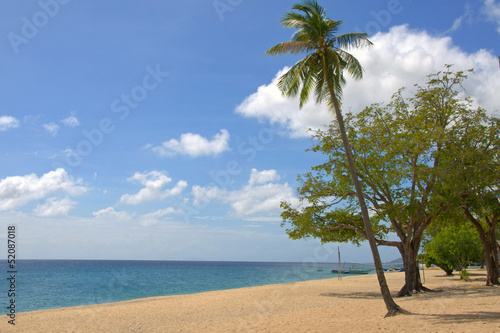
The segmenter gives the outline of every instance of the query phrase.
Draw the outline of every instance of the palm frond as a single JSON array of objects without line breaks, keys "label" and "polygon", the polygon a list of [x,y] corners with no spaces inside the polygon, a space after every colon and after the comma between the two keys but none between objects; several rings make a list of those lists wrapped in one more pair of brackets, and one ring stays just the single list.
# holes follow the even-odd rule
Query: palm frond
[{"label": "palm frond", "polygon": [[374,44],[368,39],[368,35],[365,33],[346,33],[348,34],[343,34],[335,37],[338,44],[339,48],[346,49],[365,47],[368,47]]},{"label": "palm frond", "polygon": [[341,50],[337,50],[337,53],[342,59],[345,63],[345,68],[350,75],[356,80],[359,80],[363,78],[363,74],[364,72],[363,68],[356,57],[355,57],[351,54],[345,51]]},{"label": "palm frond", "polygon": [[281,23],[286,27],[292,27],[300,30],[294,35],[293,40],[305,40],[303,36],[309,36],[309,40],[316,40],[322,37],[327,29],[325,25],[325,11],[316,1],[310,0],[305,2],[302,4],[297,4],[291,8],[303,13],[291,12],[287,13]]},{"label": "palm frond", "polygon": [[[333,85],[334,94],[339,103],[342,99],[343,86],[344,86],[346,82],[343,73],[346,68],[346,63],[342,57],[336,52],[330,49],[324,54],[325,80],[329,80]],[[333,101],[331,100],[331,96],[328,96],[327,100],[329,100],[330,106]]]},{"label": "palm frond", "polygon": [[278,87],[282,93],[286,96],[295,97],[298,93],[299,89],[301,85],[301,78],[305,76],[303,72],[307,70],[307,64],[309,56],[298,62],[287,72],[281,76],[278,82]]},{"label": "palm frond", "polygon": [[317,80],[315,88],[316,103],[319,104],[323,103],[325,101],[329,102],[329,89],[327,83],[326,85],[325,76],[323,72],[325,70],[322,68],[318,71],[317,76]]},{"label": "palm frond", "polygon": [[319,3],[315,0],[306,0],[301,4],[297,4],[292,7],[292,10],[296,10],[301,11],[305,13],[309,16],[316,15],[320,16],[324,16],[326,14],[324,8],[318,4]]},{"label": "palm frond", "polygon": [[328,27],[328,30],[335,33],[339,31],[341,26],[343,23],[343,21],[341,20],[337,21],[329,19],[326,19],[325,22]]},{"label": "palm frond", "polygon": [[308,101],[310,93],[312,89],[315,85],[317,80],[316,77],[316,72],[314,67],[312,66],[307,66],[305,70],[304,69],[303,74],[301,78],[302,87],[299,98],[300,103],[298,108],[302,108],[304,104]]},{"label": "palm frond", "polygon": [[278,86],[282,93],[287,96],[294,97],[299,95],[301,108],[314,93],[317,103],[327,102],[332,107],[334,100],[341,104],[343,87],[346,83],[344,72],[346,72],[355,79],[361,79],[363,75],[363,69],[358,60],[347,51],[351,48],[363,47],[373,45],[365,33],[350,33],[337,35],[343,22],[327,19],[325,10],[314,0],[305,0],[301,3],[294,5],[291,12],[285,14],[281,22],[284,27],[297,29],[290,41],[278,44],[269,49],[265,55],[277,55],[307,53],[306,57],[297,63],[279,79]]},{"label": "palm frond", "polygon": [[281,21],[281,23],[284,27],[289,28],[295,28],[300,29],[303,25],[307,25],[308,19],[308,18],[298,13],[292,12],[288,12],[290,13],[286,13],[284,17]]},{"label": "palm frond", "polygon": [[293,41],[286,42],[280,43],[272,47],[263,54],[268,55],[276,55],[293,54],[297,54],[312,51],[316,48],[314,45],[308,42]]}]

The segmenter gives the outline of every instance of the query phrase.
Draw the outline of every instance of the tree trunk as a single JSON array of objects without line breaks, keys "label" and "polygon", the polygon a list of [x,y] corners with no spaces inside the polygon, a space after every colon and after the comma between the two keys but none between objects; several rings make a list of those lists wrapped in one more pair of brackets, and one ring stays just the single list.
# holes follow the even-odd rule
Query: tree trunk
[{"label": "tree trunk", "polygon": [[499,285],[499,276],[498,255],[496,243],[496,240],[493,233],[488,233],[485,238],[485,242],[483,242],[483,248],[485,256],[485,263],[487,271],[487,280],[486,285],[489,286],[495,285]]},{"label": "tree trunk", "polygon": [[467,217],[476,229],[478,231],[479,235],[483,248],[485,264],[487,271],[487,280],[486,285],[489,286],[496,285],[500,285],[499,276],[498,256],[495,229],[496,225],[493,224],[486,233],[483,228],[483,227],[474,217],[470,212],[468,207],[464,207],[464,212]]},{"label": "tree trunk", "polygon": [[384,301],[388,311],[386,317],[395,315],[399,313],[408,313],[408,312],[395,303],[390,293],[385,277],[382,264],[369,218],[368,210],[364,198],[362,190],[355,167],[351,149],[347,136],[343,119],[338,102],[334,93],[332,83],[328,81],[329,90],[334,107],[347,159],[349,168],[361,210],[367,238],[371,249],[377,276]]},{"label": "tree trunk", "polygon": [[398,293],[396,297],[411,296],[416,293],[431,290],[423,286],[421,282],[420,273],[417,261],[417,257],[420,241],[411,240],[413,241],[408,241],[402,242],[402,247],[400,250],[403,260],[403,265],[405,272],[405,284]]}]

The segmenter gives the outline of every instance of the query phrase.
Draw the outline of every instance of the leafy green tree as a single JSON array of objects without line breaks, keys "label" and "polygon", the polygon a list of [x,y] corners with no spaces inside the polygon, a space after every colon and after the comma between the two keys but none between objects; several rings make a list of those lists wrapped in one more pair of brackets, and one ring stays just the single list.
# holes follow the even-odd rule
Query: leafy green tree
[{"label": "leafy green tree", "polygon": [[315,95],[317,104],[326,101],[335,113],[348,165],[348,169],[355,189],[358,200],[366,235],[370,245],[381,290],[389,315],[393,315],[403,310],[394,301],[391,296],[385,278],[379,254],[372,231],[368,212],[354,163],[351,148],[348,140],[340,107],[343,86],[345,82],[344,71],[348,72],[354,79],[361,79],[363,74],[362,67],[356,58],[346,50],[350,48],[372,45],[366,34],[358,33],[337,34],[343,21],[335,21],[327,18],[325,11],[315,0],[307,0],[300,4],[293,5],[291,12],[286,13],[284,18],[281,22],[284,27],[297,29],[291,41],[280,43],[270,48],[265,54],[272,55],[299,54],[306,53],[305,58],[296,63],[290,70],[281,77],[278,86],[285,96],[300,96],[300,108],[308,100],[312,91]]},{"label": "leafy green tree", "polygon": [[439,184],[435,190],[437,196],[441,196],[442,203],[452,207],[452,212],[461,211],[477,231],[483,246],[484,258],[487,271],[487,285],[499,285],[499,273],[497,243],[497,230],[500,223],[500,205],[494,194],[500,192],[500,118],[488,115],[484,109],[479,109],[474,113],[469,114],[457,120],[453,126],[451,138],[442,151],[443,166]]},{"label": "leafy green tree", "polygon": [[[405,270],[405,284],[397,295],[403,296],[426,290],[421,281],[416,259],[425,229],[453,208],[442,197],[434,195],[434,187],[439,183],[442,172],[442,149],[453,134],[451,128],[456,121],[466,114],[475,112],[466,101],[458,97],[457,89],[466,77],[463,71],[452,73],[447,65],[445,71],[430,75],[426,86],[416,86],[416,92],[409,98],[405,97],[405,90],[400,90],[386,106],[374,105],[356,115],[346,114],[346,126],[354,154],[355,166],[363,188],[364,197],[370,204],[372,222],[371,229],[377,235],[376,244],[397,247],[402,256]],[[299,177],[301,184],[298,190],[299,197],[308,204],[301,208],[292,207],[286,202],[282,204],[284,211],[282,215],[284,222],[292,226],[286,231],[292,238],[317,237],[324,241],[335,240],[347,230],[354,231],[362,237],[366,237],[367,228],[359,223],[358,213],[360,209],[356,200],[354,187],[349,175],[349,170],[339,132],[333,125],[327,132],[319,131],[314,135],[318,142],[311,150],[327,155],[327,162],[312,168],[312,172]],[[394,233],[400,241],[387,240],[380,236],[389,232]]]},{"label": "leafy green tree", "polygon": [[482,245],[478,234],[471,224],[467,224],[457,227],[446,227],[437,232],[435,236],[425,246],[425,254],[424,259],[427,266],[434,264],[443,269],[447,275],[452,275],[453,270],[465,268],[469,263],[480,262],[483,258],[483,254]]}]

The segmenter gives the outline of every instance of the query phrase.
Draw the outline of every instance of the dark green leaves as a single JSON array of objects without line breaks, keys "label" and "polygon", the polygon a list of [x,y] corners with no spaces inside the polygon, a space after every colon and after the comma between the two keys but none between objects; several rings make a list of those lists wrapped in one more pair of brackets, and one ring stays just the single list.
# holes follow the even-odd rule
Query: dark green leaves
[{"label": "dark green leaves", "polygon": [[315,1],[305,1],[292,7],[292,12],[287,13],[282,21],[283,27],[297,29],[291,41],[280,43],[270,48],[265,54],[270,55],[298,54],[305,53],[306,57],[293,66],[290,70],[281,77],[279,87],[284,95],[293,97],[300,95],[300,108],[308,101],[312,92],[316,97],[316,103],[326,102],[333,106],[332,95],[340,102],[342,97],[342,88],[345,83],[344,72],[345,70],[356,80],[361,79],[363,75],[363,70],[356,58],[345,50],[372,45],[366,34],[358,33],[352,33],[341,35],[337,35],[343,21],[334,21],[327,18],[324,9]]}]

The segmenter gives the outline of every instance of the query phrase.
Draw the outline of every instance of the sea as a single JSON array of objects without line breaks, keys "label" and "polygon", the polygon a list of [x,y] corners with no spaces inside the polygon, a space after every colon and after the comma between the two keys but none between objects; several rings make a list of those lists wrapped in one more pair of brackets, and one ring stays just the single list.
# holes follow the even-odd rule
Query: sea
[{"label": "sea", "polygon": [[231,262],[203,261],[139,261],[117,260],[17,260],[15,270],[11,273],[6,260],[0,271],[0,314],[6,314],[10,311],[9,307],[14,299],[16,313],[39,310],[115,302],[150,297],[198,293],[219,290],[332,278],[337,277],[330,271],[339,264],[329,263]]}]

